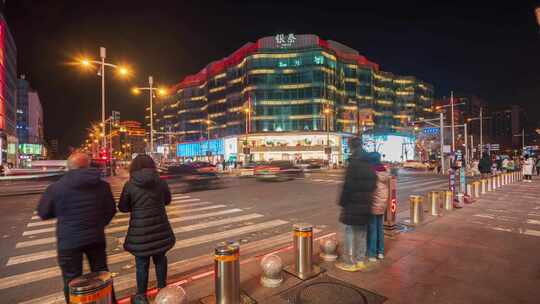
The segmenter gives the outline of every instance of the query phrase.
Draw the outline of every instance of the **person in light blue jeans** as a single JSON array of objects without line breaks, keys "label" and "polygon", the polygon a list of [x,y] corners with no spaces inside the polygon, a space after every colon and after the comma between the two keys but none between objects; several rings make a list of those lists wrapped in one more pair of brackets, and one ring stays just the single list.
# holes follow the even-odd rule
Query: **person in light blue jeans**
[{"label": "person in light blue jeans", "polygon": [[354,271],[363,270],[366,266],[364,261],[366,256],[366,246],[367,226],[371,209],[373,194],[376,188],[376,173],[368,162],[367,153],[361,150],[359,139],[352,139],[348,146],[352,149],[352,154],[347,169],[342,191],[339,202],[341,209],[339,220],[344,226],[344,236],[342,253],[338,261],[335,266],[340,269],[347,271]]},{"label": "person in light blue jeans", "polygon": [[383,228],[384,214],[385,213],[390,195],[389,183],[391,179],[391,176],[385,166],[381,163],[379,154],[375,152],[369,154],[369,161],[377,175],[376,189],[374,192],[371,208],[371,213],[369,217],[368,227],[367,248],[367,254],[369,262],[375,262],[379,259],[384,259],[384,232]]}]

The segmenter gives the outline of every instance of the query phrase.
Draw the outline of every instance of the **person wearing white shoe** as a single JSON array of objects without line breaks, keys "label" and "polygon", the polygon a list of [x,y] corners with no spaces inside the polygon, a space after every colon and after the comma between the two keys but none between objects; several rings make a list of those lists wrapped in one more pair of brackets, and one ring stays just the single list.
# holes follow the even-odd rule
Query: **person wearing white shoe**
[{"label": "person wearing white shoe", "polygon": [[529,183],[533,182],[532,181],[533,167],[534,169],[535,163],[533,158],[526,155],[524,156],[523,170],[524,180]]},{"label": "person wearing white shoe", "polygon": [[377,179],[376,186],[371,204],[371,214],[369,215],[368,232],[368,242],[367,254],[370,261],[377,262],[377,256],[384,254],[384,244],[383,217],[387,206],[390,193],[389,184],[391,176],[387,169],[381,162],[380,154],[376,152],[369,153],[369,161],[372,167],[372,169],[376,174]]}]

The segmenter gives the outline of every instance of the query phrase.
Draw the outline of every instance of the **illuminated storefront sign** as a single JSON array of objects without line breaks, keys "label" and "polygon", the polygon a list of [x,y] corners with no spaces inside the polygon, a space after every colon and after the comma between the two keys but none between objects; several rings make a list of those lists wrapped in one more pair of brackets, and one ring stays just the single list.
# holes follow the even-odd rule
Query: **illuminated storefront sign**
[{"label": "illuminated storefront sign", "polygon": [[371,152],[373,151],[378,152],[385,161],[398,162],[408,160],[413,160],[415,155],[415,137],[399,135],[381,135],[365,134],[362,136],[363,142],[363,146],[365,150]]},{"label": "illuminated storefront sign", "polygon": [[19,152],[23,154],[32,155],[41,155],[42,153],[42,145],[40,144],[19,144]]},{"label": "illuminated storefront sign", "polygon": [[197,142],[189,143],[183,143],[177,145],[177,157],[194,157],[198,156],[219,155],[224,155],[224,139],[214,139],[213,140]]}]

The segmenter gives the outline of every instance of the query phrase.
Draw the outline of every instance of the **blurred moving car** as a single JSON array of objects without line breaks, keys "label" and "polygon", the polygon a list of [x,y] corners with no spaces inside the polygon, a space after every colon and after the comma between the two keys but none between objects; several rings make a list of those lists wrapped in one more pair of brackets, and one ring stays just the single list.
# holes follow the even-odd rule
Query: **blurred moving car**
[{"label": "blurred moving car", "polygon": [[166,167],[160,167],[158,171],[162,179],[166,180],[170,187],[175,189],[178,188],[182,192],[189,192],[199,190],[217,189],[221,186],[221,182],[214,166],[208,163],[200,162],[192,162],[194,163],[181,164],[177,164]]},{"label": "blurred moving car", "polygon": [[428,162],[424,162],[415,160],[408,160],[403,164],[403,168],[409,169],[424,170],[428,170],[433,169],[432,165]]},{"label": "blurred moving car", "polygon": [[255,177],[259,180],[269,180],[282,181],[291,180],[295,178],[299,178],[304,176],[302,169],[294,165],[288,161],[272,161],[272,162],[255,167],[254,172]]},{"label": "blurred moving car", "polygon": [[298,162],[297,162],[296,166],[304,170],[305,171],[311,171],[320,170],[324,165],[324,161],[322,160],[302,160]]},{"label": "blurred moving car", "polygon": [[239,177],[251,177],[255,176],[254,173],[255,168],[258,166],[262,165],[264,163],[258,163],[252,162],[244,165],[239,169]]}]

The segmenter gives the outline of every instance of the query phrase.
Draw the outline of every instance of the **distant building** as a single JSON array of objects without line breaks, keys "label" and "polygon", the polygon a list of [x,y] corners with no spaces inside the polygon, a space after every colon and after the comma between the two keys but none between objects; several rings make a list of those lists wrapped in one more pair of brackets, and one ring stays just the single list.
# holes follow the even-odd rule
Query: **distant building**
[{"label": "distant building", "polygon": [[44,157],[43,140],[43,110],[38,93],[31,88],[29,83],[23,74],[17,81],[17,111],[16,109],[17,125],[16,127],[17,131],[19,160],[24,161]]},{"label": "distant building", "polygon": [[17,84],[17,136],[20,143],[43,144],[43,109],[39,98],[39,94],[30,87],[29,83],[25,78],[23,74]]},{"label": "distant building", "polygon": [[[505,108],[492,111],[490,115],[492,118],[488,128],[489,135],[493,141],[501,146],[501,150],[508,151],[521,149],[522,142],[522,138],[514,135],[520,135],[523,129],[526,129],[526,115],[524,109],[517,105],[512,105],[512,106]],[[525,138],[526,142],[527,138]]]},{"label": "distant building", "polygon": [[140,154],[145,153],[146,142],[145,138],[146,138],[145,130],[140,122],[128,120],[119,122],[118,127],[112,131],[112,136],[108,139],[112,138],[113,156],[118,159],[130,159],[134,152],[135,153]]},{"label": "distant building", "polygon": [[1,12],[0,13],[0,164],[4,164],[9,163],[13,165],[17,165],[17,147],[16,116],[16,55],[17,51],[13,37]]},{"label": "distant building", "polygon": [[154,112],[157,146],[176,146],[176,157],[196,159],[237,161],[249,158],[254,161],[316,159],[327,159],[334,163],[342,162],[348,154],[347,139],[363,132],[369,132],[385,134],[408,132],[408,123],[418,117],[430,113],[434,87],[412,76],[401,76],[380,70],[379,65],[369,60],[357,51],[336,41],[322,39],[315,35],[278,34],[247,43],[229,56],[209,64],[196,74],[185,77],[174,89],[174,95],[166,101],[158,102]]}]

